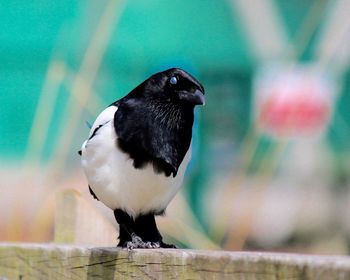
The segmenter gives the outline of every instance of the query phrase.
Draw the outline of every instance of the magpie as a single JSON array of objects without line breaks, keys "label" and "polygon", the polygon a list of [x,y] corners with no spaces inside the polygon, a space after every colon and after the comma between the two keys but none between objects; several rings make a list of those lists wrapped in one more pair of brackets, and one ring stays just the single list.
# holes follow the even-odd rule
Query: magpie
[{"label": "magpie", "polygon": [[178,191],[182,183],[185,171],[191,157],[191,150],[192,128],[194,120],[194,106],[205,104],[204,89],[200,82],[184,70],[177,68],[172,68],[153,75],[147,79],[122,98],[113,103],[100,113],[91,128],[88,138],[83,144],[80,152],[82,166],[88,182],[91,195],[113,210],[115,218],[120,228],[118,246],[129,249],[140,248],[174,248],[176,246],[164,243],[155,221],[155,215],[162,215],[169,203]]}]

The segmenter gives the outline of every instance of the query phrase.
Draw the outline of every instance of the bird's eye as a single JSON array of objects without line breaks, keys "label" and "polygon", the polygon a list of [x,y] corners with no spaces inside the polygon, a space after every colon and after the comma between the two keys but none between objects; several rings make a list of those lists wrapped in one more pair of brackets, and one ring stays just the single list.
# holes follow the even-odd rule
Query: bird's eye
[{"label": "bird's eye", "polygon": [[178,80],[175,76],[172,76],[170,79],[170,84],[175,85],[177,84]]}]

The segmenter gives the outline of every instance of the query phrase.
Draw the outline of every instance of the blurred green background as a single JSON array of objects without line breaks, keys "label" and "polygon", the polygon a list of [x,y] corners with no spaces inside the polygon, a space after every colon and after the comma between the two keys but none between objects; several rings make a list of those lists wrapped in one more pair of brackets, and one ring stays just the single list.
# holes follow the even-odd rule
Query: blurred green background
[{"label": "blurred green background", "polygon": [[[90,200],[77,153],[88,132],[86,121],[91,123],[103,108],[124,95],[153,73],[172,67],[180,67],[190,72],[202,82],[206,90],[207,105],[196,112],[197,120],[194,129],[194,155],[183,191],[171,205],[167,218],[162,218],[161,229],[167,232],[167,237],[182,246],[198,248],[299,251],[315,253],[348,254],[350,249],[350,194],[349,190],[350,112],[350,23],[348,19],[350,1],[225,0],[125,1],[110,0],[92,1],[52,1],[37,0],[2,2],[0,10],[0,89],[0,175],[0,241],[51,241],[53,233],[54,196],[62,189],[75,188]],[[300,109],[303,92],[297,96],[295,107],[277,111],[288,115],[285,123],[272,114],[274,107],[266,107],[269,129],[264,128],[264,98],[274,91],[272,100],[279,100],[273,84],[285,74],[289,77],[297,73],[303,87],[313,87],[312,77],[330,84],[326,91],[322,81],[315,98],[311,95],[311,109]],[[313,104],[320,100],[326,105],[324,120],[315,112]],[[311,122],[312,117],[321,120],[321,126],[301,131],[301,124]],[[262,89],[260,79],[266,82],[269,94]],[[98,203],[92,202],[104,215],[108,215]],[[302,69],[316,69],[310,76]],[[293,88],[294,79],[286,84],[286,88]],[[281,82],[276,91],[285,91]]]}]

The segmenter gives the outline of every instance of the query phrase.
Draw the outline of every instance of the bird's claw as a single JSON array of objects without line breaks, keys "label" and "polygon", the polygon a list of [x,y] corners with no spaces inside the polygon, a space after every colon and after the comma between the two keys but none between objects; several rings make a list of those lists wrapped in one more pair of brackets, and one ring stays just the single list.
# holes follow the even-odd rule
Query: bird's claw
[{"label": "bird's claw", "polygon": [[136,234],[132,234],[132,240],[127,242],[126,242],[125,246],[122,247],[126,248],[129,251],[139,248],[142,249],[151,249],[160,248],[161,246],[162,245],[158,242],[148,242],[150,241],[145,242],[138,236]]},{"label": "bird's claw", "polygon": [[160,248],[176,249],[179,248],[175,245],[171,244],[167,244],[163,242],[160,243]]}]

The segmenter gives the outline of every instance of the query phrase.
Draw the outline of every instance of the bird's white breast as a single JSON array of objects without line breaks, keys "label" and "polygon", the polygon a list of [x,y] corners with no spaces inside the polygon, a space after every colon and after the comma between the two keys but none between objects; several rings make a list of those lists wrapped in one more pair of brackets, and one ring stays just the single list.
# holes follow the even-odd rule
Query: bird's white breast
[{"label": "bird's white breast", "polygon": [[162,173],[156,173],[151,163],[141,169],[134,168],[132,159],[125,153],[120,150],[117,145],[117,137],[112,120],[117,109],[115,106],[110,106],[102,112],[96,120],[91,130],[89,137],[99,125],[103,125],[90,140],[85,141],[82,147],[82,165],[88,181],[91,188],[96,195],[98,199],[111,209],[121,209],[125,211],[130,215],[134,217],[142,213],[164,210],[179,189],[182,183],[185,171],[191,156],[191,146],[188,150],[175,178],[171,176],[167,177]]}]

